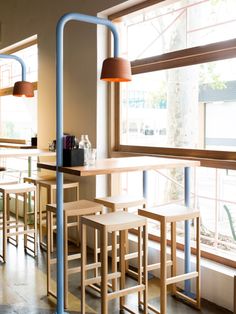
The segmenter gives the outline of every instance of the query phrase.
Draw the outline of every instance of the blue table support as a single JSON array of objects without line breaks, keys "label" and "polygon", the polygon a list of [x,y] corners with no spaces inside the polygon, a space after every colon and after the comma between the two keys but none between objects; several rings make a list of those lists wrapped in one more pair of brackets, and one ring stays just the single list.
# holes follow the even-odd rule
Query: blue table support
[{"label": "blue table support", "polygon": [[[185,222],[185,273],[189,273],[191,270],[191,257],[190,230],[190,223],[192,223],[188,220],[186,221]],[[185,166],[184,171],[184,192],[185,206],[190,207],[191,196],[190,185],[190,168]],[[186,295],[190,295],[191,291],[191,282],[189,279],[185,281],[185,293]]]}]

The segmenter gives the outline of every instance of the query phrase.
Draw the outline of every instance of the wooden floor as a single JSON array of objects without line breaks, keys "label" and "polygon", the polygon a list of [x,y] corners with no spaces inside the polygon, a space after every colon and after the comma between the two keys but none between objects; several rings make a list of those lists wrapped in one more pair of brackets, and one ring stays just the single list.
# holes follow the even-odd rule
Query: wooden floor
[{"label": "wooden floor", "polygon": [[[17,249],[12,245],[8,244],[8,259],[6,264],[0,264],[0,314],[11,314],[16,313],[23,314],[47,314],[55,313],[55,300],[46,296],[46,253],[40,249],[38,258],[36,259],[24,254],[23,243],[21,243]],[[194,313],[215,314],[232,313],[203,301],[202,309],[200,312],[179,301],[176,300],[170,296],[168,299],[168,313],[179,314],[190,314]],[[79,284],[80,276],[77,274],[70,276],[69,308],[66,313],[80,313],[80,295]],[[86,313],[100,313],[100,300],[98,295],[91,291],[86,298],[87,306]],[[158,294],[159,294],[157,279],[151,279],[149,290],[150,303],[155,304],[159,304]],[[137,304],[137,296],[129,296],[126,301],[132,309],[138,313]],[[109,303],[109,313],[119,313],[118,306],[118,300],[114,300]],[[128,285],[132,285],[133,280],[128,278]]]}]

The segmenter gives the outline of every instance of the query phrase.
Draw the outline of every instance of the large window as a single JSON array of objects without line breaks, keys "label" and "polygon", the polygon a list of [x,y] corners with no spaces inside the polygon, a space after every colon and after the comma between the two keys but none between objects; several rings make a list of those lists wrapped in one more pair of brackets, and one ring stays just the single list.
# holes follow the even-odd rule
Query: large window
[{"label": "large window", "polygon": [[[200,208],[202,215],[201,240],[208,253],[226,258],[231,266],[236,260],[235,250],[236,244],[236,199],[232,191],[236,186],[235,174],[236,164],[236,126],[234,119],[236,112],[236,34],[234,30],[236,23],[236,2],[232,0],[178,0],[174,1],[159,1],[151,6],[145,6],[149,1],[139,4],[135,7],[125,10],[110,17],[117,25],[121,36],[122,56],[130,58],[133,77],[132,83],[122,83],[116,90],[116,104],[119,109],[115,111],[114,127],[115,133],[113,151],[147,154],[148,153],[201,159],[203,167],[199,168],[192,179],[198,189],[192,191],[192,205]],[[173,170],[150,175],[152,191],[150,194],[152,205],[175,201],[183,202],[183,173]],[[137,186],[138,177],[123,174],[121,182],[121,190],[128,191]],[[155,235],[158,229],[154,226],[151,232]],[[180,242],[184,232],[179,231]]]},{"label": "large window", "polygon": [[[0,137],[13,138],[29,139],[37,134],[37,90],[35,90],[35,97],[29,98],[14,97],[11,95],[14,82],[21,80],[21,67],[19,62],[9,59],[0,59]],[[34,82],[35,89],[37,88],[38,72],[38,62],[37,43],[23,49],[19,48],[14,54],[22,58],[26,65],[26,77],[27,81]]]}]

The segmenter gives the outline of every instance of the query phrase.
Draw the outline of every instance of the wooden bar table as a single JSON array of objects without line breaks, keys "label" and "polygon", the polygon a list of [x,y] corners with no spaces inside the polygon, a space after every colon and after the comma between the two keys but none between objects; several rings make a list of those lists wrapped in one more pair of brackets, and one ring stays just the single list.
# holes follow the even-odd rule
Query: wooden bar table
[{"label": "wooden bar table", "polygon": [[[200,166],[200,161],[182,159],[168,158],[145,156],[138,156],[136,157],[129,157],[111,158],[96,160],[95,164],[91,166],[63,167],[59,167],[58,170],[60,172],[82,177],[126,172],[139,171],[143,171],[143,190],[144,198],[147,194],[147,171],[151,170],[155,170],[177,168],[184,168],[184,183],[185,205],[190,207],[190,168],[196,167]],[[191,263],[190,256],[191,258],[190,235],[190,221],[185,221],[185,272],[188,273],[191,269]],[[57,171],[55,163],[46,163],[42,162],[38,163],[38,168],[40,168]],[[190,284],[190,280],[185,280],[185,291],[186,295],[190,295],[191,288]],[[59,228],[58,227],[58,233],[64,231]],[[60,258],[63,259],[63,252]]]}]

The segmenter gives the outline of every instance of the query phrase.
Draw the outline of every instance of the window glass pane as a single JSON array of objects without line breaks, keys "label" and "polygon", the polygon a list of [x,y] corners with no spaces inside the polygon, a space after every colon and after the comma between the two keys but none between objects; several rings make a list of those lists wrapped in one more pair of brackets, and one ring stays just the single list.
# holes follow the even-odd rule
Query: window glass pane
[{"label": "window glass pane", "polygon": [[35,97],[31,98],[15,97],[10,95],[6,96],[0,97],[0,121],[1,119],[0,128],[0,137],[29,139],[34,136],[37,132],[37,91],[35,91]]},{"label": "window glass pane", "polygon": [[181,0],[166,4],[160,3],[155,5],[123,17],[117,24],[122,35],[122,54],[127,55],[130,60],[134,60],[162,54],[168,52],[225,40],[235,38],[236,18],[236,0],[219,0],[215,1],[209,0],[202,1],[196,0]]},{"label": "window glass pane", "polygon": [[121,84],[121,144],[126,145],[148,146],[159,147],[175,147],[199,149],[220,150],[236,151],[236,126],[235,122],[236,110],[236,59],[229,59],[220,61],[201,64],[166,70],[152,72],[134,75],[132,82],[125,84]]}]

